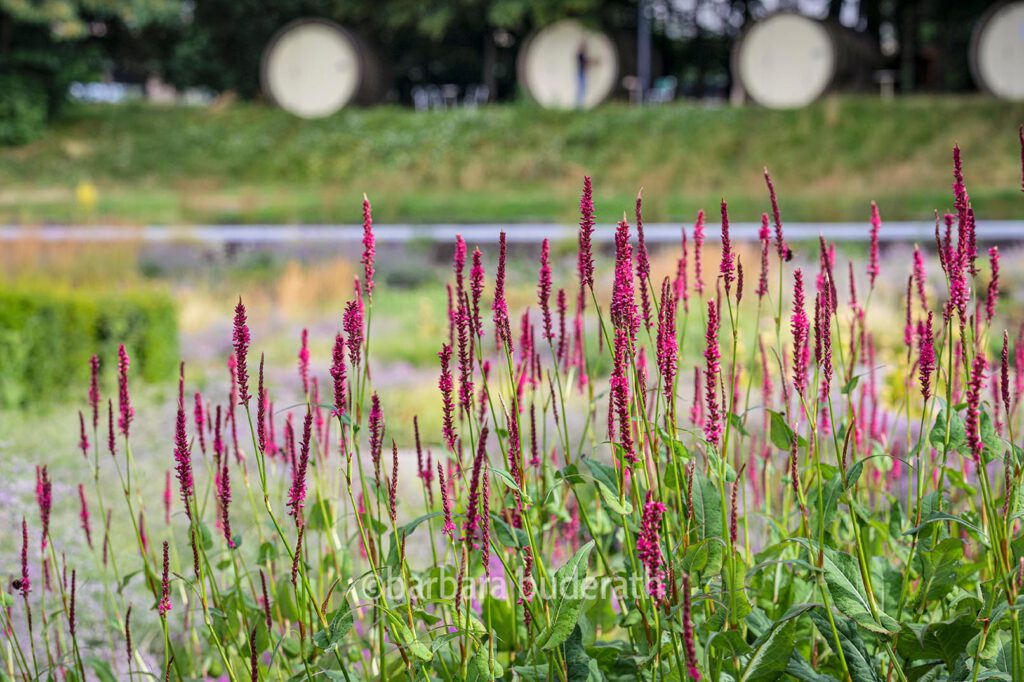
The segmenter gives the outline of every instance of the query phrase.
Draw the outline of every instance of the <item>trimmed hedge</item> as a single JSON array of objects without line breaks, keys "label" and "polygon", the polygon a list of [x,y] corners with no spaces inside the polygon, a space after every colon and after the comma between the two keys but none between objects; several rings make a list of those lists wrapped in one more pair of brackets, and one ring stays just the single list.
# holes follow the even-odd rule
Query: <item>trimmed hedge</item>
[{"label": "trimmed hedge", "polygon": [[87,392],[90,356],[99,354],[105,384],[112,385],[118,345],[124,342],[131,358],[131,377],[151,383],[174,377],[179,356],[177,313],[174,302],[168,294],[149,290],[111,294],[74,290],[15,287],[0,293],[0,407],[21,407],[46,401],[64,402],[73,397],[80,398]]}]

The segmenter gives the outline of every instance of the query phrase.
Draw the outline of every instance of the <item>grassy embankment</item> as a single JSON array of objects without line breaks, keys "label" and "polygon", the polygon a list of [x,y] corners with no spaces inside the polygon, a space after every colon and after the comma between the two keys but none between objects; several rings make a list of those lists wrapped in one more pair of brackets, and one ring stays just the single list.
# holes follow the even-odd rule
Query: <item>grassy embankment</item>
[{"label": "grassy embankment", "polygon": [[[323,121],[306,122],[257,104],[237,104],[224,110],[162,109],[139,105],[73,107],[45,138],[26,147],[0,149],[0,222],[356,222],[361,192],[370,192],[379,222],[573,221],[581,174],[593,175],[600,219],[611,220],[644,185],[649,220],[680,220],[727,197],[737,220],[754,220],[766,204],[760,168],[768,164],[778,182],[787,220],[862,220],[869,200],[877,198],[887,219],[927,219],[933,209],[949,204],[949,147],[959,141],[968,164],[972,197],[984,218],[1020,218],[1017,127],[1024,119],[1024,107],[979,97],[915,97],[886,102],[873,98],[843,96],[802,110],[781,112],[752,108],[709,108],[684,104],[642,110],[615,104],[585,113],[543,111],[525,105],[497,106],[478,111],[419,113],[390,107],[347,111]],[[79,203],[75,191],[81,182],[96,187],[94,207]]]}]

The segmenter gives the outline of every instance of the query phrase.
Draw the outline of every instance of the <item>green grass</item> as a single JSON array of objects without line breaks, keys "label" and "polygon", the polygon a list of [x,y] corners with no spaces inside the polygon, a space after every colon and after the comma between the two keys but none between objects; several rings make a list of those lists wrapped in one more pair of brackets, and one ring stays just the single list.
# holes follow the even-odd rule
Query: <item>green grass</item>
[{"label": "green grass", "polygon": [[[302,121],[258,104],[237,104],[223,110],[126,106],[75,106],[57,122],[45,138],[25,147],[0,149],[0,220],[7,222],[356,222],[361,192],[370,193],[378,221],[435,222],[573,220],[582,174],[593,175],[600,219],[612,220],[644,186],[649,220],[680,220],[726,196],[738,219],[752,220],[767,207],[760,168],[771,167],[788,220],[862,220],[869,200],[877,199],[888,219],[922,219],[949,203],[950,149],[955,141],[963,146],[971,194],[982,215],[991,218],[1019,217],[1020,168],[1016,128],[1024,119],[1024,106],[980,97],[905,97],[889,102],[867,97],[837,97],[798,111],[773,111],[750,107],[708,107],[684,104],[642,110],[615,103],[590,112],[551,112],[524,105],[496,106],[477,111],[419,113],[392,107],[345,111],[324,121]],[[98,203],[90,210],[75,203],[75,187],[84,181],[98,188]]]}]

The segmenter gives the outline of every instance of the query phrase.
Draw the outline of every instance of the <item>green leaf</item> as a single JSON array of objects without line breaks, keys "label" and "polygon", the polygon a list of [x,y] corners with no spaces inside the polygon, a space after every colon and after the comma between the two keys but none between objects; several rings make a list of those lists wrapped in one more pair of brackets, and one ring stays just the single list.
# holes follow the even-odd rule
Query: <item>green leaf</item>
[{"label": "green leaf", "polygon": [[779,679],[785,671],[796,644],[796,619],[789,619],[779,624],[774,624],[770,630],[755,641],[749,658],[740,678],[740,682],[765,682]]},{"label": "green leaf", "polygon": [[769,411],[771,416],[770,433],[770,437],[773,444],[779,449],[788,452],[793,446],[794,438],[799,447],[806,447],[807,443],[805,439],[800,436],[793,431],[786,421],[785,416],[776,411]]},{"label": "green leaf", "polygon": [[633,513],[633,509],[632,504],[627,500],[620,502],[618,495],[610,489],[602,481],[597,481],[597,486],[605,506],[615,513],[621,516],[627,516]]},{"label": "green leaf", "polygon": [[995,426],[991,417],[986,411],[982,411],[980,417],[980,435],[984,446],[983,453],[983,458],[986,463],[990,462],[997,458],[1002,456],[1006,448],[1005,444],[996,431]]},{"label": "green leaf", "polygon": [[[899,623],[880,610],[878,621],[873,617],[859,570],[851,556],[826,546],[823,553],[823,569],[825,581],[836,607],[863,628],[884,635],[894,635],[899,629]],[[818,546],[801,539],[793,540],[806,547],[813,557],[818,557]]]},{"label": "green leaf", "polygon": [[519,486],[512,476],[506,471],[498,467],[491,467],[491,471],[497,479],[499,479],[510,489],[517,492],[523,500],[524,504],[531,505],[532,503],[530,496],[525,493]]},{"label": "green leaf", "polygon": [[910,535],[917,533],[926,526],[933,523],[946,521],[956,523],[963,526],[972,531],[982,540],[986,547],[990,546],[988,537],[978,526],[960,517],[944,512],[935,511],[931,513],[922,521],[920,525],[910,529],[903,534]]},{"label": "green leaf", "polygon": [[711,480],[698,471],[694,476],[692,496],[697,533],[700,540],[712,540],[707,544],[708,557],[705,572],[712,573],[719,571],[724,554],[723,540],[723,525],[721,499],[719,492]]},{"label": "green leaf", "polygon": [[314,644],[326,652],[335,650],[353,626],[354,618],[346,598],[332,617],[328,627],[315,633],[313,637]]},{"label": "green leaf", "polygon": [[88,661],[89,666],[93,671],[100,682],[116,682],[116,678],[109,662],[94,658],[89,658]]},{"label": "green leaf", "polygon": [[854,622],[848,619],[839,617],[834,619],[839,638],[838,646],[826,614],[823,608],[818,608],[811,612],[810,617],[815,626],[833,651],[838,655],[840,645],[853,682],[881,682],[878,677],[875,663],[868,652]]},{"label": "green leaf", "polygon": [[545,626],[538,636],[537,642],[543,650],[550,650],[562,644],[569,637],[577,623],[583,599],[581,585],[586,575],[589,554],[595,546],[592,539],[579,549],[568,562],[557,570],[553,577],[553,597],[550,602],[551,620],[550,626]]},{"label": "green leaf", "polygon": [[582,643],[582,632],[580,626],[576,625],[571,633],[562,646],[567,675],[567,682],[601,682],[603,677],[596,661],[587,654]]},{"label": "green leaf", "polygon": [[515,529],[510,526],[500,517],[493,513],[491,515],[492,527],[499,542],[505,547],[516,548],[527,546],[529,542],[527,533],[521,529]]},{"label": "green leaf", "polygon": [[[966,446],[966,432],[964,422],[958,414],[954,412],[948,415],[949,422],[949,451],[957,451]],[[945,447],[947,436],[947,408],[943,406],[939,410],[929,438],[929,443],[941,453]]]}]

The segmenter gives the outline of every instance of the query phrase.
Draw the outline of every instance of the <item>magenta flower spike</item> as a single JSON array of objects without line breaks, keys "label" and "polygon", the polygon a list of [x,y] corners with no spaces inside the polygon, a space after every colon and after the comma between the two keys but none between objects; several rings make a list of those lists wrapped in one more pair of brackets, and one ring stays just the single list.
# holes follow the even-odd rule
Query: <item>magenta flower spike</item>
[{"label": "magenta flower spike", "polygon": [[804,308],[805,304],[803,279],[801,270],[797,268],[794,272],[794,291],[793,312],[791,316],[791,330],[793,338],[793,385],[798,394],[803,396],[807,386],[807,373],[809,322]]},{"label": "magenta flower spike", "polygon": [[683,605],[683,612],[682,617],[684,650],[688,674],[694,682],[699,682],[701,677],[697,664],[697,657],[694,639],[694,632],[692,618],[691,592],[689,575],[684,573],[682,577]]},{"label": "magenta flower spike", "polygon": [[758,282],[758,286],[755,293],[760,298],[767,294],[769,290],[768,280],[769,274],[769,251],[770,241],[769,218],[766,213],[762,213],[761,218],[761,226],[759,232],[759,240],[761,249],[760,270]]},{"label": "magenta flower spike", "polygon": [[923,255],[919,247],[915,244],[913,260],[913,276],[921,308],[925,311],[928,307],[927,297],[925,287],[927,279],[925,268]]},{"label": "magenta flower spike", "polygon": [[660,544],[660,527],[663,515],[666,509],[665,504],[654,499],[650,489],[646,495],[642,516],[641,527],[636,542],[637,555],[644,567],[648,576],[647,592],[654,599],[660,602],[666,599],[665,573],[664,562]]},{"label": "magenta flower spike", "polygon": [[[293,470],[293,477],[288,499],[289,515],[295,517],[297,524],[301,525],[301,513],[306,495],[306,475],[308,467],[313,417],[312,409],[307,405],[307,411],[304,419],[302,440],[298,462]],[[375,467],[380,465],[375,462]]]},{"label": "magenta flower spike", "polygon": [[363,339],[363,315],[362,308],[357,299],[347,303],[343,318],[343,328],[347,337],[346,342],[348,349],[349,359],[354,369],[360,364]]},{"label": "magenta flower spike", "polygon": [[303,394],[309,394],[309,371],[310,355],[308,343],[308,328],[303,328],[301,332],[300,349],[298,355],[298,370],[302,387],[303,387]]},{"label": "magenta flower spike", "polygon": [[187,423],[185,413],[185,408],[182,400],[184,388],[184,363],[181,363],[179,377],[179,400],[177,408],[173,452],[176,474],[179,485],[179,490],[185,511],[190,521],[192,520],[192,511],[191,500],[194,490],[194,482],[191,458],[190,444],[186,430]]},{"label": "magenta flower spike", "polygon": [[134,410],[131,404],[128,383],[128,375],[130,364],[130,358],[125,348],[124,344],[120,344],[118,352],[118,384],[119,392],[118,396],[119,404],[119,415],[118,426],[121,433],[126,439],[129,435],[131,422],[134,415]]},{"label": "magenta flower spike", "polygon": [[19,582],[12,587],[21,592],[23,597],[27,598],[31,585],[28,566],[28,536],[27,521],[23,515],[22,524],[21,570],[21,576]]},{"label": "magenta flower spike", "polygon": [[332,353],[332,363],[330,371],[333,381],[334,408],[333,413],[337,417],[345,414],[347,401],[346,394],[347,387],[346,383],[347,379],[345,365],[345,344],[343,334],[337,333]]},{"label": "magenta flower spike", "polygon": [[991,277],[988,285],[985,306],[985,311],[986,323],[990,323],[995,315],[999,294],[999,272],[1000,254],[998,246],[991,246],[988,252],[989,254],[991,273]]},{"label": "magenta flower spike", "polygon": [[507,250],[506,233],[502,230],[499,237],[499,257],[496,276],[495,292],[492,307],[493,318],[497,340],[505,345],[510,353],[513,347],[508,307],[505,295],[506,263]]},{"label": "magenta flower spike", "polygon": [[247,322],[246,309],[240,297],[235,312],[233,331],[234,363],[234,374],[238,392],[238,401],[243,404],[247,404],[251,398],[248,388],[247,355],[250,342],[250,334]]},{"label": "magenta flower spike", "polygon": [[729,230],[729,223],[727,202],[723,199],[720,206],[721,216],[721,242],[722,252],[720,266],[720,275],[724,281],[727,298],[731,293],[732,285],[736,278],[735,262],[735,257],[732,251]]},{"label": "magenta flower spike", "polygon": [[774,184],[767,168],[764,168],[764,176],[769,195],[775,234],[775,241],[776,249],[780,262],[790,260],[790,250],[784,239],[783,228],[780,211]]},{"label": "magenta flower spike", "polygon": [[674,389],[678,365],[678,342],[676,334],[675,305],[674,296],[668,276],[663,281],[661,296],[661,306],[659,310],[659,322],[657,336],[657,363],[662,377],[663,391],[665,398],[669,405],[674,406]]},{"label": "magenta flower spike", "polygon": [[440,461],[436,463],[439,487],[441,495],[444,525],[442,531],[449,539],[454,540],[454,533],[456,528],[452,519],[451,507],[447,482],[445,476],[443,467]]},{"label": "magenta flower spike", "polygon": [[453,271],[456,285],[455,292],[455,299],[461,302],[465,292],[465,267],[467,256],[467,245],[461,234],[456,234],[456,243],[453,258]]},{"label": "magenta flower spike", "polygon": [[480,304],[485,284],[485,272],[482,263],[482,254],[479,248],[475,248],[472,257],[473,262],[470,274],[470,284],[472,303],[472,324],[474,332],[478,338],[483,335],[483,328],[481,310]]},{"label": "magenta flower spike", "polygon": [[84,484],[78,483],[78,489],[80,504],[80,513],[79,515],[82,529],[86,539],[87,544],[91,549],[93,546],[91,532],[90,515],[84,489]]},{"label": "magenta flower spike", "polygon": [[720,375],[720,354],[718,338],[719,326],[719,309],[716,301],[710,299],[707,304],[707,314],[706,345],[704,355],[706,364],[705,373],[705,409],[703,429],[708,446],[718,449],[722,433],[721,408],[718,396],[718,386]]},{"label": "magenta flower spike", "polygon": [[610,380],[610,400],[619,424],[618,444],[621,449],[622,456],[631,464],[635,464],[638,460],[633,439],[633,428],[630,416],[630,384],[628,374],[630,348],[627,329],[618,326],[615,331],[613,371]]},{"label": "magenta flower spike", "polygon": [[552,273],[550,265],[550,248],[549,241],[546,237],[542,242],[540,266],[538,280],[538,300],[542,313],[543,326],[545,339],[550,343],[554,337],[552,316],[550,304],[552,285]]},{"label": "magenta flower spike", "polygon": [[80,433],[78,446],[82,453],[84,458],[88,459],[88,451],[90,445],[86,430],[85,418],[82,412],[80,410],[78,413],[80,425]]},{"label": "magenta flower spike", "polygon": [[167,541],[164,541],[162,547],[162,566],[161,589],[161,595],[157,607],[158,612],[161,618],[164,618],[168,612],[172,610],[172,604],[170,598],[169,575],[169,545]]},{"label": "magenta flower spike", "polygon": [[580,203],[580,209],[581,217],[579,225],[577,266],[580,283],[580,308],[583,309],[584,291],[587,287],[592,289],[594,284],[594,262],[591,241],[595,226],[594,209],[591,180],[590,176],[584,176],[582,193]]},{"label": "magenta flower spike", "polygon": [[441,368],[438,383],[443,398],[442,407],[443,419],[442,434],[446,443],[451,450],[455,450],[456,435],[454,425],[454,405],[453,394],[454,384],[450,367],[450,362],[452,351],[451,346],[443,344],[441,350],[438,354]]},{"label": "magenta flower spike", "polygon": [[871,206],[869,261],[867,268],[867,272],[869,280],[869,288],[873,289],[877,277],[880,272],[879,251],[879,234],[881,226],[881,220],[876,202],[872,201]]},{"label": "magenta flower spike", "polygon": [[1000,377],[1000,396],[1009,422],[1011,414],[1010,405],[1010,388],[1009,365],[1009,347],[1008,332],[1004,330],[1001,354]]},{"label": "magenta flower spike", "polygon": [[92,420],[93,430],[98,429],[100,400],[99,378],[100,362],[98,355],[93,355],[90,360],[90,382],[88,396],[88,400],[92,413]]},{"label": "magenta flower spike", "polygon": [[384,433],[384,418],[378,393],[374,392],[371,397],[371,407],[368,424],[369,428],[369,442],[371,458],[374,466],[375,482],[379,488],[381,483],[380,468],[380,464]]},{"label": "magenta flower spike", "polygon": [[36,499],[40,514],[41,530],[41,549],[45,551],[49,537],[50,520],[52,505],[52,483],[49,477],[47,465],[36,466]]},{"label": "magenta flower spike", "polygon": [[636,275],[639,282],[641,305],[645,327],[650,330],[652,326],[652,309],[649,290],[650,276],[650,262],[643,229],[642,210],[642,188],[637,196],[635,204],[635,215],[638,241],[637,246],[637,256]]},{"label": "magenta flower spike", "polygon": [[985,380],[986,361],[983,353],[978,353],[973,360],[967,392],[966,400],[967,404],[965,418],[966,437],[976,466],[981,464],[984,447],[980,432],[980,406],[983,387]]},{"label": "magenta flower spike", "polygon": [[219,479],[218,494],[221,528],[224,538],[229,549],[234,549],[236,544],[233,538],[229,511],[232,498],[229,464],[228,458],[224,458]]},{"label": "magenta flower spike", "polygon": [[615,274],[610,311],[611,320],[614,326],[628,331],[631,344],[635,342],[636,335],[639,329],[639,320],[635,297],[635,288],[632,264],[632,247],[630,243],[630,230],[627,222],[623,220],[618,223],[615,238],[616,255]]},{"label": "magenta flower spike", "polygon": [[919,340],[919,359],[918,364],[920,385],[923,397],[926,402],[931,396],[931,376],[936,366],[936,355],[933,336],[933,312],[928,311],[927,321],[922,330]]},{"label": "magenta flower spike", "polygon": [[205,437],[206,421],[206,417],[203,405],[203,399],[201,393],[197,391],[194,395],[194,402],[193,415],[196,431],[196,435],[202,454],[206,455],[206,442]]},{"label": "magenta flower spike", "polygon": [[373,231],[372,210],[368,197],[364,193],[362,202],[363,220],[363,251],[361,262],[364,267],[364,283],[367,301],[372,301],[372,295],[374,287],[375,239]]},{"label": "magenta flower spike", "polygon": [[476,539],[479,522],[479,507],[480,481],[483,464],[486,454],[486,445],[488,430],[485,425],[481,432],[475,457],[473,463],[466,512],[466,520],[463,525],[463,541],[469,549],[476,549],[478,545]]},{"label": "magenta flower spike", "polygon": [[704,288],[702,257],[702,252],[704,240],[705,216],[703,209],[698,211],[693,231],[694,249],[694,280],[695,290],[698,296],[703,296]]}]

